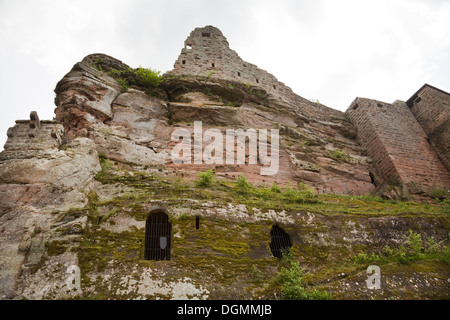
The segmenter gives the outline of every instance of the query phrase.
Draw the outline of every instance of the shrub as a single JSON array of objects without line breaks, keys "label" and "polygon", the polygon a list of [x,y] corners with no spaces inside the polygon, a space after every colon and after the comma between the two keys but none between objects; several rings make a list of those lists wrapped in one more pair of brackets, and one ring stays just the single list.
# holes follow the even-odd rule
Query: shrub
[{"label": "shrub", "polygon": [[405,244],[395,248],[391,248],[387,246],[384,247],[381,253],[373,253],[369,255],[364,253],[360,253],[351,259],[355,264],[378,263],[386,263],[395,262],[404,264],[415,260],[428,259],[437,259],[445,262],[450,260],[450,252],[449,248],[445,246],[441,246],[432,239],[430,237],[424,246],[421,235],[410,230],[404,237]]},{"label": "shrub", "polygon": [[215,175],[212,169],[210,169],[202,173],[201,171],[199,174],[199,180],[196,182],[196,186],[201,187],[208,187],[212,185]]},{"label": "shrub", "polygon": [[272,192],[270,188],[264,187],[261,190],[261,198],[265,200],[266,200],[270,199]]},{"label": "shrub", "polygon": [[299,201],[299,195],[296,189],[295,191],[290,185],[287,185],[285,189],[283,190],[282,195],[284,199],[288,202],[292,202],[294,203]]},{"label": "shrub", "polygon": [[298,185],[298,190],[302,192],[304,196],[309,197],[315,196],[314,195],[314,189],[312,188],[307,184],[303,182],[299,182]]},{"label": "shrub", "polygon": [[247,193],[250,189],[251,188],[251,184],[249,183],[248,182],[246,178],[243,174],[241,174],[237,177],[236,182],[236,184],[238,188],[239,192],[243,193]]},{"label": "shrub", "polygon": [[292,188],[289,184],[286,187],[281,194],[282,199],[287,202],[290,203],[319,203],[320,201],[314,198],[313,199],[314,195],[313,189],[312,189],[307,185],[303,183],[299,183],[299,188],[297,189]]},{"label": "shrub", "polygon": [[277,193],[281,193],[281,190],[277,183],[274,181],[270,189],[272,192]]},{"label": "shrub", "polygon": [[437,188],[433,190],[431,196],[437,200],[441,201],[446,199],[450,194],[446,189],[441,188]]},{"label": "shrub", "polygon": [[153,70],[150,68],[144,68],[140,67],[133,71],[136,77],[136,84],[142,86],[146,88],[155,88],[159,86],[162,80],[162,75],[161,77],[160,71]]},{"label": "shrub", "polygon": [[108,75],[116,79],[125,76],[126,72],[125,70],[118,70],[114,68],[112,68],[108,71]]},{"label": "shrub", "polygon": [[115,80],[118,82],[122,89],[122,93],[127,91],[129,88],[129,84],[127,80],[125,79],[119,78]]},{"label": "shrub", "polygon": [[264,277],[263,273],[257,266],[253,265],[252,268],[252,281],[255,283],[262,283],[264,279]]},{"label": "shrub", "polygon": [[408,245],[410,249],[410,253],[412,256],[416,256],[421,254],[423,249],[422,239],[420,234],[419,233],[415,233],[411,230],[409,230],[409,231],[405,238],[406,238],[407,245]]},{"label": "shrub", "polygon": [[94,63],[96,69],[100,71],[103,71],[103,69],[101,65],[103,62],[102,58],[101,57],[97,57]]},{"label": "shrub", "polygon": [[288,254],[283,253],[282,260],[282,265],[280,270],[276,276],[275,281],[281,284],[282,298],[286,300],[319,300],[330,299],[331,295],[327,292],[316,290],[308,290],[304,288],[303,278],[306,274],[304,269],[300,267],[299,263],[298,261],[294,261],[292,257]]},{"label": "shrub", "polygon": [[109,177],[109,170],[112,166],[113,164],[105,155],[101,154],[98,155],[101,167],[101,171],[100,171],[95,175],[95,179],[100,181]]}]

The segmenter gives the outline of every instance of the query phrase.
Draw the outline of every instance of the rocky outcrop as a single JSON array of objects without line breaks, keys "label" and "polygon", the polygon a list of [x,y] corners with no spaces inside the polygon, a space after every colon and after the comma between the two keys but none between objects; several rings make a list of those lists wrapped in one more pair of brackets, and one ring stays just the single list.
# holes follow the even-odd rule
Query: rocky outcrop
[{"label": "rocky outcrop", "polygon": [[[9,129],[4,151],[0,153],[0,293],[2,299],[101,298],[199,298],[274,298],[273,291],[263,291],[252,278],[262,274],[271,278],[279,265],[270,250],[270,228],[275,225],[284,227],[293,242],[293,255],[311,271],[320,272],[328,264],[335,266],[360,251],[375,252],[405,244],[404,233],[411,230],[443,245],[448,244],[449,217],[444,215],[445,203],[434,206],[385,202],[378,198],[353,197],[372,193],[383,184],[376,148],[365,148],[367,141],[361,138],[361,124],[357,121],[351,122],[346,114],[300,97],[270,74],[242,60],[231,50],[222,34],[209,28],[196,30],[188,39],[173,71],[157,79],[156,86],[140,79],[143,68],[133,69],[116,59],[103,54],[91,54],[76,64],[55,87],[55,120],[40,120],[36,112],[31,112],[29,120],[19,120]],[[172,152],[177,143],[171,136],[178,129],[191,135],[183,143],[190,146],[195,142],[194,122],[202,122],[201,136],[209,129],[226,136],[227,130],[278,130],[280,143],[278,171],[274,176],[262,176],[261,169],[267,165],[262,157],[250,164],[250,149],[238,150],[238,142],[233,140],[233,155],[244,155],[244,163],[173,163]],[[173,229],[173,260],[155,263],[145,260],[143,242],[148,214],[156,210],[168,212]],[[210,190],[194,186],[200,172],[211,168],[219,181]],[[75,265],[81,268],[82,290],[69,290],[66,284],[68,268]],[[337,276],[326,280],[328,269],[319,280],[329,284],[331,290],[351,298],[352,294],[346,291],[346,280]],[[434,281],[439,297],[445,296],[446,282]],[[211,42],[213,66],[203,45]],[[243,174],[252,186],[237,183],[236,178]],[[403,281],[394,269],[392,283]],[[257,135],[256,143],[273,139]],[[445,135],[439,134],[436,143],[442,144]],[[362,275],[353,272],[349,277],[359,279]],[[414,292],[430,291],[422,286]],[[209,145],[202,143],[202,152]]]},{"label": "rocky outcrop", "polygon": [[[56,110],[57,119],[64,125],[68,139],[79,136],[88,137],[95,142],[97,151],[111,159],[136,165],[177,167],[171,164],[171,134],[175,127],[185,127],[191,130],[194,121],[201,121],[210,127],[215,127],[224,132],[228,128],[279,128],[283,137],[279,175],[263,179],[254,173],[250,166],[217,166],[216,170],[233,177],[242,172],[246,173],[251,181],[271,183],[276,180],[284,184],[287,180],[302,181],[314,187],[320,192],[329,192],[347,194],[369,194],[374,188],[369,175],[371,168],[370,162],[355,140],[355,131],[342,113],[324,106],[304,100],[310,109],[316,109],[315,117],[307,117],[297,110],[286,107],[285,102],[277,100],[267,94],[263,87],[253,86],[244,83],[205,76],[191,76],[175,77],[171,74],[167,75],[161,87],[165,92],[166,100],[146,94],[142,87],[134,86],[123,92],[113,74],[120,72],[124,74],[131,69],[118,60],[104,55],[90,55],[77,64],[57,85]],[[188,174],[195,175],[206,166],[183,166]],[[334,153],[346,155],[340,159],[333,157]]]},{"label": "rocky outcrop", "polygon": [[[0,258],[1,272],[1,286],[0,295],[4,298],[13,298],[17,279],[28,263],[39,261],[45,250],[44,246],[45,240],[51,230],[52,217],[55,212],[66,211],[72,208],[83,207],[87,204],[87,187],[100,169],[98,158],[94,143],[86,138],[77,138],[65,145],[64,150],[60,150],[57,146],[57,142],[51,147],[48,142],[52,140],[50,133],[59,130],[59,125],[52,124],[53,129],[46,128],[47,123],[43,123],[40,130],[47,131],[48,135],[36,151],[26,147],[21,149],[18,144],[0,153],[0,249],[2,253]],[[17,133],[24,131],[20,122],[13,130]],[[9,137],[9,143],[12,144],[11,139],[19,139],[21,136]],[[42,131],[36,136],[43,136]]]}]

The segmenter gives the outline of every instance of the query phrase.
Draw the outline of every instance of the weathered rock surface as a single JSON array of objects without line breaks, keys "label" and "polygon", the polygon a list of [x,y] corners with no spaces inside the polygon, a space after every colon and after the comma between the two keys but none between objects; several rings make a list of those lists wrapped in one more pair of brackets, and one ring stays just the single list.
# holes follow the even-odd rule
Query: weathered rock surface
[{"label": "weathered rock surface", "polygon": [[[382,179],[374,145],[366,152],[367,139],[359,139],[363,126],[351,111],[346,114],[300,97],[270,74],[242,60],[230,50],[223,35],[208,27],[204,30],[196,30],[188,39],[173,72],[168,73],[158,88],[144,87],[135,81],[134,70],[117,59],[101,54],[89,55],[73,67],[56,86],[55,121],[40,120],[36,112],[30,113],[30,120],[19,120],[7,131],[8,139],[0,158],[0,299],[113,298],[122,299],[206,299],[275,298],[273,283],[259,279],[261,274],[271,279],[279,268],[279,261],[272,256],[270,246],[272,225],[282,226],[292,239],[292,254],[310,272],[324,272],[315,283],[326,287],[340,298],[387,298],[391,295],[409,298],[448,298],[449,269],[444,262],[421,261],[399,268],[387,265],[386,292],[372,294],[359,285],[364,277],[360,270],[346,266],[346,273],[330,275],[328,265],[339,267],[349,258],[360,252],[381,252],[385,246],[395,248],[405,244],[405,234],[410,230],[443,246],[449,244],[450,225],[445,203],[425,205],[389,202],[355,197],[378,191],[390,196],[403,187],[390,185]],[[225,135],[228,129],[280,130],[279,168],[274,176],[261,176],[261,169],[264,165],[260,158],[256,164],[249,164],[249,150],[237,151],[237,141],[233,142],[233,154],[245,153],[246,164],[217,163],[213,164],[173,163],[171,153],[177,142],[171,139],[175,129],[186,129],[191,138],[183,143],[193,145],[195,121],[202,121],[202,134],[211,128]],[[156,210],[167,212],[172,222],[172,259],[168,261],[148,261],[143,258],[147,216]],[[199,172],[212,168],[220,180],[211,190],[194,187]],[[67,267],[78,265],[81,271],[81,289],[71,290],[67,285]],[[268,188],[275,182],[285,190],[300,183],[312,188],[299,198]],[[235,181],[241,174],[260,191],[257,195],[240,190]],[[441,146],[446,138],[441,122],[427,129],[434,134],[433,143]],[[218,41],[209,56],[203,51],[196,57],[197,50],[214,38]],[[417,286],[407,283],[404,273],[421,268],[416,276]],[[416,106],[413,111],[426,121],[424,111]],[[440,111],[441,103],[430,98]],[[218,59],[211,65],[211,56]]]},{"label": "weathered rock surface", "polygon": [[49,230],[53,212],[66,211],[72,208],[84,207],[88,201],[84,190],[100,169],[97,152],[92,141],[85,138],[77,138],[68,143],[64,151],[57,148],[35,151],[5,151],[1,152],[0,171],[0,223],[1,227],[0,238],[0,246],[2,254],[0,258],[2,291],[2,297],[12,298],[15,284],[23,266],[29,261],[39,262],[41,257],[45,250],[44,243]]}]

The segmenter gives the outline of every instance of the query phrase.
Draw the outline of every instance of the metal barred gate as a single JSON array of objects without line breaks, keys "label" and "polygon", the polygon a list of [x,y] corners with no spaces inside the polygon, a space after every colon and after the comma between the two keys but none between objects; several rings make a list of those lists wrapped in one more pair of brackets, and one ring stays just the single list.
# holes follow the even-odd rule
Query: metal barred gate
[{"label": "metal barred gate", "polygon": [[147,219],[146,223],[145,236],[145,260],[170,260],[171,240],[171,224],[168,215],[163,212],[159,211],[150,214]]},{"label": "metal barred gate", "polygon": [[285,250],[289,249],[292,245],[292,243],[290,239],[288,234],[281,228],[277,225],[274,225],[271,230],[270,234],[271,238],[270,249],[274,257],[281,259],[282,257],[283,250]]}]

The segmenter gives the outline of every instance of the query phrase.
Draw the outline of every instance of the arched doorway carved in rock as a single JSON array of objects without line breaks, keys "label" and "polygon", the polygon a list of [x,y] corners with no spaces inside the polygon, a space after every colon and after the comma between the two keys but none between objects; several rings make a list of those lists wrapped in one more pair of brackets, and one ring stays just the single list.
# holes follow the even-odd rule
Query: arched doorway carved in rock
[{"label": "arched doorway carved in rock", "polygon": [[168,216],[165,212],[161,210],[156,210],[158,211],[151,212],[148,217],[146,222],[145,235],[145,251],[144,256],[146,260],[170,260],[171,242],[171,224]]}]

